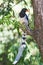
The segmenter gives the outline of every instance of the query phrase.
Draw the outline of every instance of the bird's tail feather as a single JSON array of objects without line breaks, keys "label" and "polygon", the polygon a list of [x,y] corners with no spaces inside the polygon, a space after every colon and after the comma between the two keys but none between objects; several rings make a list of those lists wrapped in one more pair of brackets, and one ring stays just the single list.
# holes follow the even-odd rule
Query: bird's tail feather
[{"label": "bird's tail feather", "polygon": [[18,53],[16,57],[14,62],[12,63],[15,64],[20,60],[20,59],[24,50],[26,46],[27,45],[22,44],[24,45],[21,45],[18,51]]},{"label": "bird's tail feather", "polygon": [[17,63],[20,59],[25,48],[26,48],[25,40],[24,36],[25,38],[25,35],[23,36],[22,37],[23,40],[18,50],[18,53],[16,57],[14,62],[13,63],[13,64],[17,64]]}]

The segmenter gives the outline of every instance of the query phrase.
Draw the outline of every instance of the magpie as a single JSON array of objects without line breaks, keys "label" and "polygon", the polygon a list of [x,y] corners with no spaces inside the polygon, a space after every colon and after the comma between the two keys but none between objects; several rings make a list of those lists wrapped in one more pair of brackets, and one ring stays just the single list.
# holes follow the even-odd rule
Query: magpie
[{"label": "magpie", "polygon": [[[13,63],[13,64],[17,64],[17,63],[20,59],[24,50],[26,47],[26,37],[25,32],[22,36],[22,39],[21,44],[18,50],[18,53],[16,57],[14,62]],[[28,21],[29,21],[28,17],[26,13],[28,10],[28,12],[30,11],[25,8],[23,8],[19,14],[20,19],[20,23],[24,23],[27,28],[28,28]]]}]

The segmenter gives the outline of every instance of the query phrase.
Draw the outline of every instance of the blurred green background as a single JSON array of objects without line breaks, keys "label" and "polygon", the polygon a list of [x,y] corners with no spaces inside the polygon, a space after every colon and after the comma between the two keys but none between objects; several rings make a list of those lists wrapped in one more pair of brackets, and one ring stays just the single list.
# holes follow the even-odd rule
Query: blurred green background
[{"label": "blurred green background", "polygon": [[[21,40],[21,36],[23,32],[20,27],[19,19],[19,15],[18,15],[22,8],[25,7],[28,9],[30,9],[30,11],[31,12],[27,13],[29,18],[29,22],[30,24],[29,25],[32,30],[34,29],[34,22],[33,9],[31,0],[0,0],[0,65],[14,65],[12,64],[15,59],[16,56],[18,52],[18,49],[20,45]],[[29,35],[27,35],[26,38],[26,49],[24,51],[22,56],[20,60],[17,64],[18,65],[43,65],[41,61],[41,59],[38,47],[35,41],[36,40],[32,40],[34,39]]]}]

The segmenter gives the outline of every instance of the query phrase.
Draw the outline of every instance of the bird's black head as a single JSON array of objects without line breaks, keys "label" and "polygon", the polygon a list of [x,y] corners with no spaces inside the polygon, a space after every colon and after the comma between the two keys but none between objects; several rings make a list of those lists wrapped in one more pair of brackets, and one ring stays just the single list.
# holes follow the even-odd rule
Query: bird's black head
[{"label": "bird's black head", "polygon": [[25,8],[23,8],[19,14],[19,15],[21,18],[25,16],[27,14],[24,12],[29,11]]},{"label": "bird's black head", "polygon": [[20,11],[23,12],[25,13],[27,10],[28,9],[24,8]]}]

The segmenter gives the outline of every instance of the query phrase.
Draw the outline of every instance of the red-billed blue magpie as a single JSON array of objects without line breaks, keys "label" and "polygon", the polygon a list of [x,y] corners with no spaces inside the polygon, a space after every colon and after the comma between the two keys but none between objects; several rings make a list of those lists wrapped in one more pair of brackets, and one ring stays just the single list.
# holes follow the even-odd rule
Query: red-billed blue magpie
[{"label": "red-billed blue magpie", "polygon": [[[18,50],[18,53],[16,57],[14,62],[12,63],[15,64],[20,60],[20,59],[24,50],[26,46],[26,41],[25,32],[22,37],[22,41],[20,46]],[[26,14],[27,10],[28,12],[30,11],[25,8],[23,8],[19,14],[20,20],[20,22],[25,24],[27,28],[28,26],[28,22],[29,20],[27,15]]]}]

